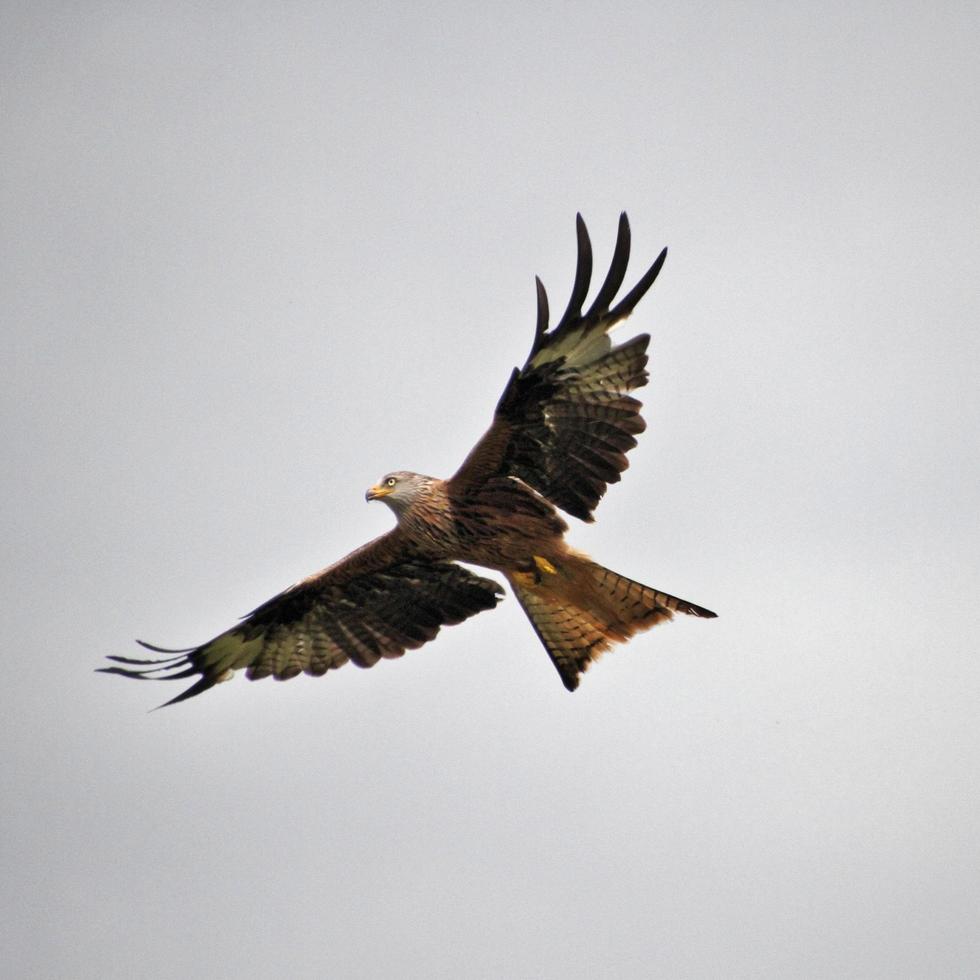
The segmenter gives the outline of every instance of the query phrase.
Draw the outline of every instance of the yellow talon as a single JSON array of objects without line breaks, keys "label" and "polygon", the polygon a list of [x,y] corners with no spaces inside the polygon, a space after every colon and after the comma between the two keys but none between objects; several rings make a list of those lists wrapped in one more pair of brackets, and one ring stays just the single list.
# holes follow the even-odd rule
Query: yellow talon
[{"label": "yellow talon", "polygon": [[557,574],[557,569],[546,559],[540,556],[535,555],[533,558],[535,564],[540,572],[551,574]]}]

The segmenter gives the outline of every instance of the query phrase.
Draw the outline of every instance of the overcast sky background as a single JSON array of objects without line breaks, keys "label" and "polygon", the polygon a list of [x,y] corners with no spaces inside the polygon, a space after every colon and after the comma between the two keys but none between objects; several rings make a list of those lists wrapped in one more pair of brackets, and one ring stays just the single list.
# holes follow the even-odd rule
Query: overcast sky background
[{"label": "overcast sky background", "polygon": [[[978,14],[975,4],[318,4],[4,3],[0,11],[2,247],[4,654],[0,946],[9,977],[809,977],[976,976],[980,971],[978,553]],[[234,681],[175,709],[146,712],[181,689],[93,674],[105,654],[137,655],[136,636],[171,647],[203,642],[271,595],[391,526],[387,509],[364,504],[363,490],[390,468],[449,475],[484,428],[509,372],[531,345],[536,272],[561,310],[573,281],[576,210],[589,222],[600,279],[624,208],[635,231],[629,287],[666,243],[671,249],[662,277],[623,330],[652,332],[647,432],[589,528],[575,522],[571,541],[621,572],[719,611],[718,621],[678,620],[608,654],[569,696],[512,597],[399,661],[286,683]]]}]

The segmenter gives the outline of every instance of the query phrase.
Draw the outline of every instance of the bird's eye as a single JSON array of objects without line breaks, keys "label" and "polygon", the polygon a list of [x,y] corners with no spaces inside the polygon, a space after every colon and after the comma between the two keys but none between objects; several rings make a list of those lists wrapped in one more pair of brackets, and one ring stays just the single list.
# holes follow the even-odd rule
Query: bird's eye
[{"label": "bird's eye", "polygon": [[397,480],[393,477],[388,477],[385,482],[386,486],[391,487],[395,487]]}]

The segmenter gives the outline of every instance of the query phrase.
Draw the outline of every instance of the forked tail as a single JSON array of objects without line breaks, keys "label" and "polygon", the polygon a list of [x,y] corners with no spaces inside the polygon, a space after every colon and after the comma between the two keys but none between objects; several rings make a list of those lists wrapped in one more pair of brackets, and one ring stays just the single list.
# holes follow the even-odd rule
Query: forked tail
[{"label": "forked tail", "polygon": [[635,634],[672,618],[675,611],[704,618],[716,618],[714,612],[638,583],[601,566],[582,555],[571,553],[554,562],[538,558],[535,572],[514,572],[507,575],[508,581],[569,691],[577,689],[580,676],[599,655],[614,643],[625,641]]}]

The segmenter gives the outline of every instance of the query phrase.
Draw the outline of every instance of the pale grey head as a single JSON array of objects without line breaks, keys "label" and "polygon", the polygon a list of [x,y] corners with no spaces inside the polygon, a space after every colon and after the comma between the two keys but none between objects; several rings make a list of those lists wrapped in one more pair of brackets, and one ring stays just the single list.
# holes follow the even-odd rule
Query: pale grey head
[{"label": "pale grey head", "polygon": [[422,498],[428,495],[433,485],[438,482],[435,478],[407,471],[395,471],[385,475],[377,484],[366,491],[365,497],[366,501],[381,500],[391,508],[398,516]]}]

